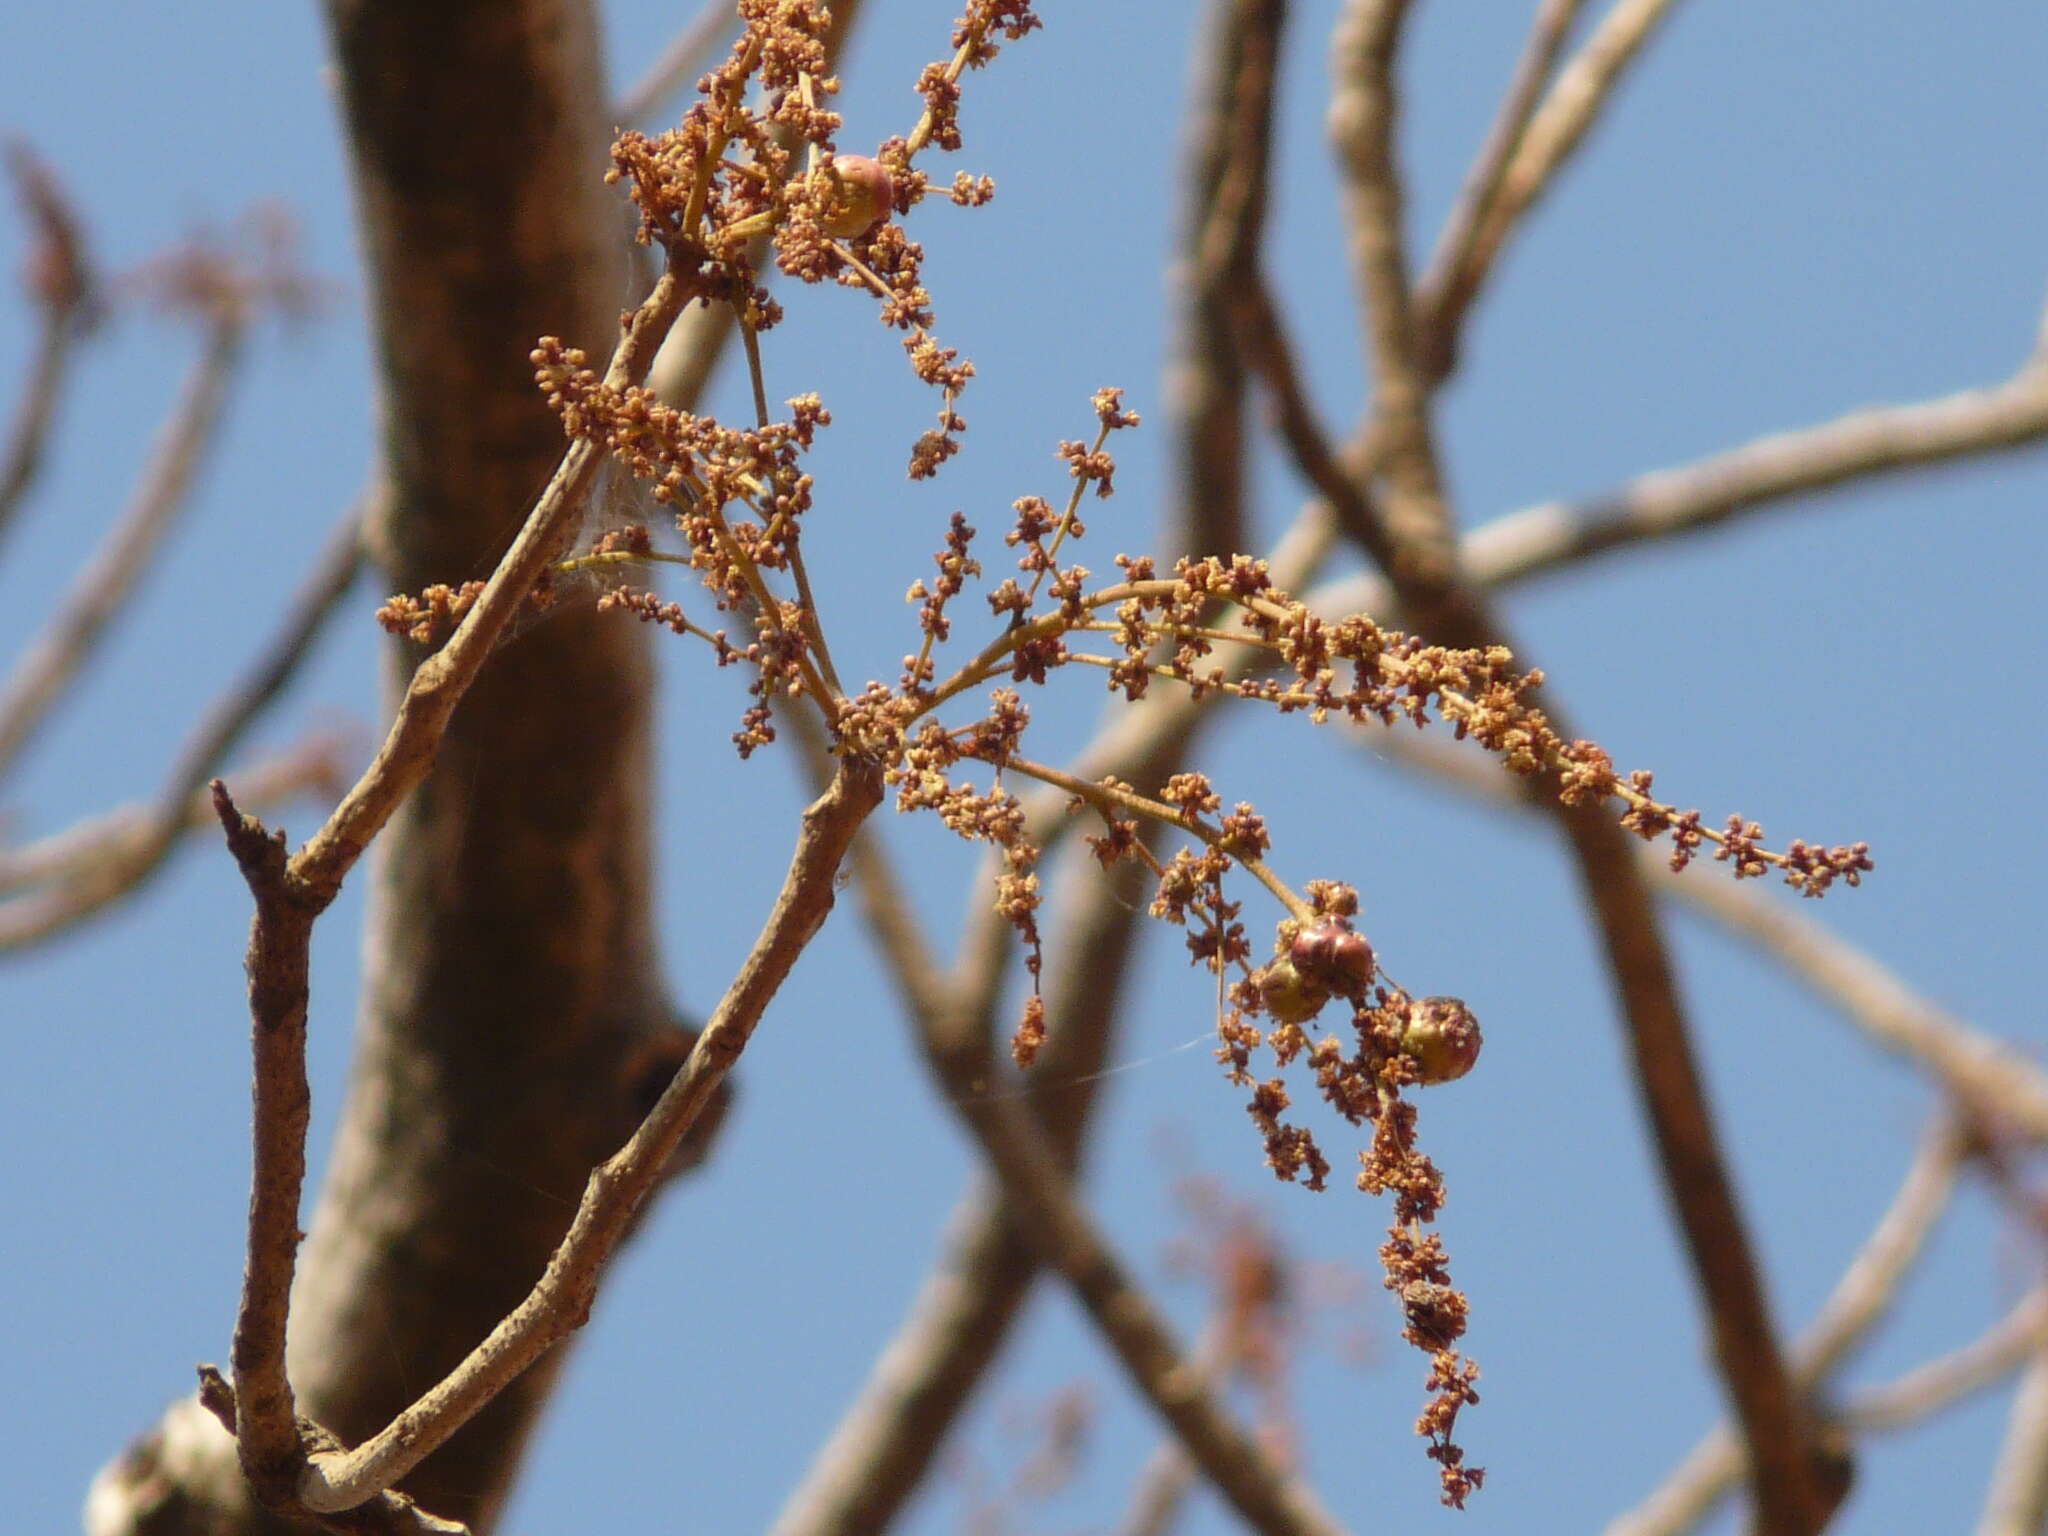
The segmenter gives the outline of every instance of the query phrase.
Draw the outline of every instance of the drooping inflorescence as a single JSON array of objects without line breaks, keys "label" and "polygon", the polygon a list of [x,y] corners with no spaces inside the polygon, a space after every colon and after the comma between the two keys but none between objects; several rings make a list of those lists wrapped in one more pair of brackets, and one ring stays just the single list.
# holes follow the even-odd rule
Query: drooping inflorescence
[{"label": "drooping inflorescence", "polygon": [[[1002,538],[1016,569],[985,590],[992,630],[975,653],[947,668],[940,657],[961,624],[958,600],[984,574],[967,514],[952,513],[929,574],[910,584],[920,638],[893,685],[841,686],[802,562],[804,524],[822,512],[802,458],[831,417],[815,394],[788,399],[786,419],[770,420],[756,336],[781,318],[756,269],[766,247],[787,277],[870,289],[921,379],[941,391],[939,425],[916,440],[908,475],[923,479],[960,450],[957,404],[974,366],[934,340],[922,250],[901,224],[931,191],[917,155],[960,147],[960,77],[1038,25],[1026,0],[976,0],[958,24],[951,57],[923,71],[920,122],[867,157],[836,152],[823,6],[794,0],[742,0],[746,29],[674,132],[620,136],[612,170],[641,211],[640,238],[662,246],[691,299],[730,306],[746,339],[758,421],[738,429],[599,376],[582,352],[548,337],[532,353],[537,382],[570,438],[597,445],[671,512],[682,553],[663,554],[644,527],[614,532],[558,569],[668,561],[693,568],[713,609],[747,628],[742,641],[650,591],[614,590],[604,605],[709,644],[719,665],[749,669],[751,702],[734,738],[743,756],[775,739],[777,709],[816,710],[837,751],[878,760],[900,813],[924,813],[997,855],[993,904],[1023,945],[1031,986],[1010,1052],[1026,1068],[1058,1025],[1041,1000],[1040,849],[1013,781],[1049,784],[1092,824],[1086,840],[1104,868],[1130,862],[1150,876],[1149,916],[1181,929],[1191,960],[1218,978],[1218,1060],[1240,1090],[1275,1175],[1320,1191],[1333,1168],[1312,1130],[1290,1116],[1303,1076],[1331,1113],[1364,1133],[1356,1185],[1394,1207],[1380,1261],[1410,1343],[1429,1358],[1428,1403],[1417,1425],[1440,1469],[1445,1502],[1459,1505],[1483,1480],[1452,1437],[1462,1408],[1477,1402],[1477,1367],[1460,1349],[1470,1311],[1433,1224],[1445,1200],[1442,1174],[1418,1144],[1415,1090],[1464,1078],[1481,1054],[1479,1021],[1457,997],[1413,995],[1390,977],[1361,922],[1358,891],[1332,879],[1292,888],[1274,871],[1271,833],[1254,804],[1227,799],[1204,773],[1182,770],[1153,785],[1077,777],[1028,754],[1029,689],[1072,666],[1098,669],[1110,693],[1133,704],[1157,686],[1320,723],[1446,725],[1524,777],[1546,776],[1564,804],[1617,806],[1620,824],[1647,840],[1668,836],[1677,869],[1709,843],[1740,879],[1773,870],[1808,897],[1871,870],[1866,845],[1764,847],[1760,826],[1736,816],[1719,829],[1655,796],[1649,772],[1621,773],[1596,743],[1562,738],[1535,700],[1544,679],[1500,646],[1442,647],[1359,614],[1325,616],[1277,585],[1266,562],[1231,552],[1178,560],[1166,575],[1151,556],[1116,554],[1116,578],[1098,584],[1070,550],[1087,536],[1081,503],[1114,494],[1113,434],[1140,424],[1114,388],[1093,395],[1094,437],[1058,443],[1065,497],[1020,496]],[[482,583],[392,599],[380,615],[389,628],[431,645],[462,621]],[[1243,917],[1249,881],[1282,909],[1271,954],[1259,959]],[[987,202],[992,186],[962,174],[947,195],[962,206]]]}]

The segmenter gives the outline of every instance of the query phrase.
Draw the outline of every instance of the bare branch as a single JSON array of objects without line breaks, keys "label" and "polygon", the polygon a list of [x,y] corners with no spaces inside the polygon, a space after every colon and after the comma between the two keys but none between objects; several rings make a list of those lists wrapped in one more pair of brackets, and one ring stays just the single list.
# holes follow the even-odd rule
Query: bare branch
[{"label": "bare branch", "polygon": [[1063,1274],[1134,1385],[1165,1420],[1219,1492],[1254,1530],[1273,1536],[1277,1533],[1329,1536],[1341,1529],[1304,1486],[1280,1470],[1262,1448],[1225,1413],[1185,1357],[1147,1295],[1132,1280],[1074,1196],[1069,1178],[1046,1138],[1016,1099],[957,1092],[969,1082],[957,1080],[955,1105],[1002,1182],[1005,1197],[1043,1263]]},{"label": "bare branch", "polygon": [[293,1392],[285,1368],[285,1348],[290,1292],[301,1233],[298,1224],[311,1100],[304,1059],[311,927],[320,908],[289,875],[285,842],[239,812],[224,785],[215,780],[212,797],[230,848],[256,903],[247,963],[254,1057],[252,1190],[247,1227],[247,1265],[234,1334],[235,1432],[241,1466],[260,1499],[274,1507],[287,1500],[302,1452]]},{"label": "bare branch", "polygon": [[[84,818],[63,830],[0,853],[0,895],[52,884],[92,885],[115,876],[102,871],[125,871],[141,860],[154,840],[160,804],[138,800]],[[274,755],[257,758],[234,772],[238,804],[250,808],[273,807],[303,795],[336,800],[347,781],[343,771],[347,734],[318,730]],[[204,790],[186,800],[178,834],[218,829],[209,792]],[[26,910],[26,903],[0,907],[0,947],[5,947],[16,931],[5,914]]]},{"label": "bare branch", "polygon": [[29,284],[38,309],[37,338],[28,367],[21,374],[25,389],[0,454],[0,536],[6,533],[39,472],[76,342],[92,321],[94,283],[81,227],[55,176],[22,140],[11,140],[4,146],[8,167],[35,230],[28,263]]},{"label": "bare branch", "polygon": [[1528,37],[1491,126],[1444,227],[1416,292],[1420,362],[1431,378],[1441,380],[1456,366],[1456,345],[1465,314],[1486,274],[1487,266],[1473,264],[1474,246],[1559,56],[1585,0],[1540,0]]},{"label": "bare branch", "polygon": [[1431,272],[1436,282],[1426,303],[1432,312],[1448,317],[1462,313],[1496,261],[1507,240],[1550,186],[1610,101],[1620,79],[1672,7],[1674,0],[1617,0],[1590,37],[1563,69],[1524,128],[1455,271]]},{"label": "bare branch", "polygon": [[693,85],[721,44],[735,30],[736,12],[729,0],[706,0],[690,20],[632,86],[626,89],[613,104],[612,112],[616,123],[627,126],[645,123],[667,107],[671,100]]},{"label": "bare branch", "polygon": [[204,452],[214,437],[246,328],[246,314],[240,303],[219,306],[209,319],[204,349],[188,375],[178,403],[161,434],[128,509],[108,531],[52,620],[20,661],[0,692],[0,775],[11,768],[124,605],[186,504]]},{"label": "bare branch", "polygon": [[[1882,1046],[1917,1062],[1980,1124],[1997,1134],[2020,1134],[2036,1144],[2048,1143],[2048,1074],[2016,1050],[1954,1017],[1920,994],[1874,956],[1851,945],[1791,903],[1744,884],[1672,872],[1665,856],[1647,847],[1637,850],[1641,875],[1665,895],[1691,906],[1775,959],[1825,1003],[1840,1010]],[[1534,810],[1494,764],[1418,734],[1377,732],[1366,738],[1381,757],[1419,770],[1428,778],[1502,809]]]},{"label": "bare branch", "polygon": [[[1563,805],[1554,772],[1526,782],[1567,835],[1578,865],[1582,891],[1601,935],[1627,1026],[1636,1079],[1714,1338],[1715,1357],[1754,1461],[1761,1518],[1773,1536],[1807,1536],[1822,1529],[1836,1499],[1820,1487],[1821,1463],[1809,1417],[1795,1392],[1777,1343],[1750,1242],[1717,1139],[1666,946],[1626,833],[1593,807]],[[1414,628],[1440,643],[1472,647],[1513,641],[1479,587],[1465,584],[1430,425],[1430,384],[1417,358],[1403,248],[1401,186],[1393,148],[1397,105],[1393,68],[1404,4],[1399,0],[1351,0],[1339,25],[1332,130],[1345,160],[1354,258],[1369,311],[1377,421],[1373,443],[1394,559],[1386,571]],[[1539,140],[1548,111],[1540,111],[1502,185],[1501,206],[1516,212],[1517,168]],[[1550,720],[1567,740],[1576,734],[1554,707]],[[1576,79],[1568,69],[1551,101]]]},{"label": "bare branch", "polygon": [[2048,1076],[2017,1051],[1974,1030],[1910,988],[1876,958],[1852,946],[1787,902],[1726,882],[1673,877],[1661,859],[1645,850],[1645,869],[1656,868],[1664,889],[1711,915],[1776,958],[1827,1001],[1841,1008],[1878,1043],[1917,1062],[1988,1126],[2020,1132],[2037,1143],[2048,1142]]},{"label": "bare branch", "polygon": [[1302,383],[1283,316],[1262,274],[1255,270],[1244,278],[1236,308],[1240,323],[1239,346],[1270,396],[1276,429],[1298,472],[1318,493],[1343,532],[1369,554],[1382,569],[1390,567],[1396,552],[1379,509],[1374,505],[1368,483],[1347,470],[1324,432]]},{"label": "bare branch", "polygon": [[1179,442],[1192,450],[1177,453],[1179,546],[1164,553],[1229,554],[1245,548],[1243,408],[1243,369],[1234,314],[1245,282],[1256,269],[1264,228],[1279,47],[1288,9],[1283,0],[1212,0],[1200,48],[1203,75],[1191,100],[1192,127],[1183,182],[1190,194],[1174,284],[1179,296],[1179,322],[1168,384]]},{"label": "bare branch", "polygon": [[1924,1420],[1963,1399],[1996,1385],[2048,1347],[2048,1289],[2036,1288],[1994,1326],[1968,1345],[1918,1366],[1886,1384],[1857,1393],[1846,1402],[1838,1418],[1856,1433],[1880,1433],[1896,1430]]},{"label": "bare branch", "polygon": [[2048,1522],[2048,1338],[2037,1341],[2036,1351],[2022,1378],[2009,1418],[2006,1438],[1999,1453],[1976,1536],[2036,1536]]},{"label": "bare branch", "polygon": [[1399,108],[1394,63],[1409,0],[1348,0],[1333,43],[1335,84],[1330,116],[1331,132],[1343,162],[1351,254],[1369,331],[1374,418],[1370,453],[1383,487],[1384,547],[1393,562],[1385,568],[1406,601],[1440,602],[1458,581],[1456,536],[1446,499],[1430,413],[1431,382],[1419,363],[1403,232],[1403,190],[1394,141]]},{"label": "bare branch", "polygon": [[[210,825],[214,816],[209,798],[203,808],[194,805],[206,781],[288,683],[356,576],[361,564],[362,508],[347,513],[289,608],[282,628],[246,675],[221,697],[185,744],[154,806],[121,811],[0,859],[0,892],[26,884],[51,882],[54,888],[0,904],[0,951],[28,946],[73,925],[140,886],[165,862],[180,836],[194,825],[195,811]],[[331,743],[317,742],[309,749],[238,777],[241,804],[253,807],[310,784],[325,784],[333,776],[335,756]]]},{"label": "bare branch", "polygon": [[352,1451],[309,1458],[296,1491],[306,1507],[321,1511],[348,1509],[396,1483],[551,1346],[586,1322],[602,1269],[683,1140],[745,1048],[765,1009],[834,905],[836,873],[861,824],[882,798],[882,775],[875,763],[843,756],[831,786],[804,814],[799,841],[781,892],[757,940],[681,1069],[625,1146],[592,1173],[568,1233],[531,1292],[456,1369],[381,1432]]},{"label": "bare branch", "polygon": [[[1816,1398],[1855,1348],[1888,1311],[1949,1200],[1969,1145],[1965,1131],[1946,1121],[1930,1129],[1887,1211],[1843,1274],[1818,1317],[1794,1350],[1794,1374],[1803,1393]],[[1655,1493],[1607,1527],[1606,1536],[1678,1536],[1703,1521],[1740,1484],[1748,1469],[1741,1441],[1732,1428],[1724,1424],[1709,1433]]]},{"label": "bare branch", "polygon": [[[572,441],[516,537],[499,562],[484,591],[446,644],[417,667],[379,754],[322,827],[293,858],[291,876],[330,901],[346,874],[398,806],[429,770],[449,718],[528,593],[559,550],[595,480],[605,450],[587,438]],[[674,269],[666,271],[631,319],[604,377],[613,388],[640,383],[685,301]]]},{"label": "bare branch", "polygon": [[1474,531],[1465,543],[1472,576],[1493,585],[1525,580],[1595,556],[1657,540],[1697,533],[1784,500],[1863,479],[2034,444],[2048,436],[2048,367],[2031,364],[2006,383],[1907,405],[1865,408],[1816,426],[1772,435],[1686,466],[1656,471],[1586,501],[1548,503],[1505,516]]}]

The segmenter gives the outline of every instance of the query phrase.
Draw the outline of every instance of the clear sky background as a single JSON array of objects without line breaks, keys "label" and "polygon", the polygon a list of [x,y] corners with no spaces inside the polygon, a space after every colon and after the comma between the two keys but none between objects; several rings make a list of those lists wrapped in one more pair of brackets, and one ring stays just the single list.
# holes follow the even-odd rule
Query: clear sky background
[{"label": "clear sky background", "polygon": [[[1453,492],[1466,526],[1874,402],[1907,401],[2004,378],[2032,345],[2048,271],[2048,22],[2033,2],[1699,0],[1680,9],[1488,293],[1441,416]],[[1308,1472],[1356,1531],[1589,1532],[1653,1487],[1719,1411],[1685,1274],[1647,1155],[1602,971],[1554,840],[1418,786],[1336,738],[1259,715],[1214,740],[1206,766],[1273,819],[1283,871],[1356,879],[1379,950],[1411,986],[1468,996],[1488,1028],[1481,1070],[1425,1102],[1424,1134],[1452,1189],[1443,1227],[1472,1306],[1486,1399],[1461,1428],[1489,1483],[1464,1516],[1441,1511],[1410,1423],[1421,1371],[1376,1291],[1307,1347],[1295,1388]],[[1739,808],[1784,837],[1872,843],[1877,877],[1810,909],[1971,1021],[2040,1046],[2041,583],[2048,456],[2035,450],[1783,506],[1707,538],[1614,559],[1516,591],[1506,606],[1560,694],[1616,756],[1715,818]],[[973,1166],[846,907],[799,969],[745,1060],[741,1103],[713,1168],[674,1190],[620,1265],[539,1441],[506,1530],[748,1532],[770,1519],[903,1315]],[[339,302],[314,329],[261,335],[191,523],[3,797],[13,836],[153,791],[173,745],[256,645],[373,458],[364,317],[319,16],[309,4],[148,7],[82,0],[9,17],[0,118],[58,167],[111,268],[266,197],[288,202]],[[1114,382],[1158,425],[1191,4],[1046,4],[1046,28],[968,84],[964,167],[999,180],[991,208],[921,212],[942,338],[976,359],[968,453],[929,488],[899,478],[931,406],[857,294],[806,291],[767,349],[773,391],[821,390],[838,417],[819,453],[818,563],[844,670],[892,677],[914,625],[896,601],[958,506],[994,539],[1011,498],[1059,488],[1050,445],[1086,429],[1088,392]],[[15,1406],[0,1456],[20,1530],[72,1529],[88,1477],[228,1345],[246,1187],[245,894],[217,846],[199,841],[140,899],[6,970],[0,1098],[0,1288]],[[1702,1050],[1782,1324],[1806,1321],[1889,1198],[1936,1097],[1780,975],[1687,916],[1672,920]],[[1342,1186],[1318,1197],[1278,1185],[1198,1037],[1212,1024],[1208,987],[1162,933],[1148,952],[1088,1190],[1107,1227],[1194,1332],[1204,1298],[1164,1272],[1178,1172],[1203,1171],[1261,1210],[1301,1259],[1373,1270],[1384,1210]],[[799,790],[782,758],[732,759],[740,687],[681,644],[667,652],[660,863],[665,943],[682,996],[707,1006],[780,881]],[[194,345],[188,333],[133,312],[86,359],[44,485],[0,561],[0,653],[16,654],[125,494]],[[907,1530],[962,1530],[972,1489],[1016,1470],[1031,1406],[1076,1380],[1092,1382],[1100,1417],[1073,1490],[1023,1519],[1031,1533],[1106,1530],[1157,1434],[1067,1299],[1045,1287]],[[1331,0],[1298,4],[1285,69],[1272,267],[1333,427],[1362,408],[1362,347],[1323,132]],[[1406,61],[1405,151],[1418,243],[1432,238],[1506,79],[1528,7],[1440,0],[1419,8]],[[1877,1382],[1974,1336],[2016,1298],[2042,1257],[1974,1183],[1851,1383]],[[2004,1392],[1873,1448],[1841,1531],[1966,1530],[2003,1429]],[[908,127],[916,67],[942,50],[952,0],[874,0],[846,71],[847,149]],[[272,744],[324,722],[375,720],[368,590],[270,721]],[[321,925],[315,956],[316,1154],[342,1092],[361,909],[353,893]],[[1124,441],[1119,498],[1091,519],[1092,565],[1148,544],[1166,493],[1163,430]],[[957,930],[969,860],[919,832],[894,828],[939,932]],[[607,11],[611,70],[623,84],[689,11],[630,0]],[[1041,709],[1050,741],[1079,742],[1099,707],[1094,675],[1058,678]],[[1269,454],[1259,471],[1261,536],[1293,516],[1302,490]],[[0,350],[26,359],[30,317],[0,303]],[[1338,1336],[1362,1323],[1376,1344],[1365,1371],[1342,1363]],[[1186,1530],[1233,1528],[1205,1497]],[[22,248],[13,206],[0,211],[0,249]]]}]

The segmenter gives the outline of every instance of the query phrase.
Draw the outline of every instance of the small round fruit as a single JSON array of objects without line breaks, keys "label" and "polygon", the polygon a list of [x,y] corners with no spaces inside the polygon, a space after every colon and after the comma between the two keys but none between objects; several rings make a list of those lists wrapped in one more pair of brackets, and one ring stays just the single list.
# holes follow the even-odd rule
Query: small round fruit
[{"label": "small round fruit", "polygon": [[859,155],[837,155],[824,171],[830,183],[830,209],[822,224],[828,233],[842,239],[858,239],[886,220],[893,208],[894,184],[889,169],[873,158]]},{"label": "small round fruit", "polygon": [[1415,1062],[1419,1083],[1432,1084],[1454,1081],[1466,1075],[1476,1063],[1483,1043],[1478,1020],[1462,999],[1437,995],[1412,1002],[1400,1045],[1401,1051]]},{"label": "small round fruit", "polygon": [[1360,996],[1372,982],[1376,969],[1374,953],[1369,942],[1342,919],[1330,918],[1298,932],[1290,947],[1289,957],[1300,972],[1334,991],[1352,997]]},{"label": "small round fruit", "polygon": [[1268,1012],[1278,1021],[1285,1024],[1302,1024],[1315,1016],[1330,999],[1328,988],[1305,977],[1289,959],[1282,957],[1271,962],[1258,973],[1259,992]]}]

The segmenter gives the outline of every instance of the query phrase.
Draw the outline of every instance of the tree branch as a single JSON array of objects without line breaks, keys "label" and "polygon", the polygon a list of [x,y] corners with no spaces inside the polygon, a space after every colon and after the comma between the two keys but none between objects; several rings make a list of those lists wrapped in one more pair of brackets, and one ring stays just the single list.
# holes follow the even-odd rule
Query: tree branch
[{"label": "tree branch", "polygon": [[[1954,1123],[1937,1123],[1925,1136],[1889,1208],[1845,1271],[1818,1316],[1794,1350],[1794,1374],[1803,1393],[1818,1398],[1853,1350],[1886,1314],[1949,1201],[1969,1145],[1967,1133]],[[1725,1424],[1710,1431],[1657,1491],[1607,1527],[1606,1536],[1676,1536],[1702,1522],[1741,1482],[1749,1467],[1737,1434]]]},{"label": "tree branch", "polygon": [[1485,278],[1491,262],[1474,260],[1479,234],[1491,214],[1511,162],[1522,143],[1545,86],[1585,0],[1540,0],[1528,37],[1491,126],[1474,161],[1417,288],[1419,360],[1429,376],[1440,381],[1456,367],[1456,340],[1462,331],[1464,316]]},{"label": "tree branch", "polygon": [[228,300],[209,315],[203,351],[191,369],[128,509],[112,526],[74,582],[62,606],[17,665],[0,692],[0,775],[11,769],[126,602],[186,505],[204,453],[214,438],[246,330],[244,305]]},{"label": "tree branch", "polygon": [[[19,850],[0,861],[0,892],[31,883],[51,883],[54,887],[0,904],[0,952],[29,946],[82,920],[139,887],[164,864],[183,832],[193,824],[194,800],[225,758],[288,683],[356,577],[361,563],[362,508],[356,507],[345,516],[287,611],[283,626],[250,670],[217,700],[182,749],[154,805],[76,828],[38,847]],[[278,797],[287,788],[331,774],[334,753],[324,746],[287,760],[242,787],[242,802],[251,805]],[[210,803],[203,816],[212,823]]]},{"label": "tree branch", "polygon": [[58,405],[64,391],[75,346],[93,318],[93,279],[80,225],[54,175],[22,140],[9,140],[5,147],[6,163],[35,230],[28,263],[29,286],[37,303],[38,329],[30,363],[21,375],[25,391],[10,425],[4,451],[0,451],[0,537],[5,535],[40,471]]},{"label": "tree branch", "polygon": [[[1716,1360],[1751,1452],[1763,1525],[1769,1536],[1809,1536],[1823,1527],[1840,1491],[1824,1492],[1815,1434],[1780,1353],[1747,1233],[1718,1142],[1666,948],[1627,833],[1595,806],[1565,807],[1554,772],[1527,783],[1562,827],[1575,854],[1583,892],[1602,938],[1633,1050],[1636,1078],[1714,1339]],[[1393,150],[1396,106],[1393,66],[1405,4],[1400,0],[1351,0],[1340,22],[1335,46],[1338,83],[1331,124],[1346,166],[1353,251],[1369,312],[1377,422],[1374,456],[1394,559],[1386,572],[1414,629],[1439,643],[1469,647],[1513,642],[1479,587],[1466,584],[1430,425],[1430,383],[1418,361],[1403,251],[1400,178]],[[1554,706],[1545,711],[1566,740],[1576,734]],[[1503,206],[1512,207],[1515,170],[1511,167],[1502,190]],[[1541,111],[1523,148],[1537,141]]]},{"label": "tree branch", "polygon": [[882,798],[882,774],[875,763],[846,756],[824,794],[807,809],[789,871],[762,932],[680,1070],[627,1143],[591,1174],[569,1231],[531,1292],[456,1369],[376,1435],[351,1451],[314,1455],[306,1464],[296,1492],[307,1507],[319,1511],[348,1509],[396,1483],[557,1342],[587,1322],[602,1270],[679,1148],[744,1050],[764,1011],[834,905],[836,872],[858,829]]},{"label": "tree branch", "polygon": [[1976,1536],[2036,1536],[2048,1522],[2048,1336],[2040,1340],[2022,1378],[2008,1421],[2007,1434],[1996,1463]]}]

